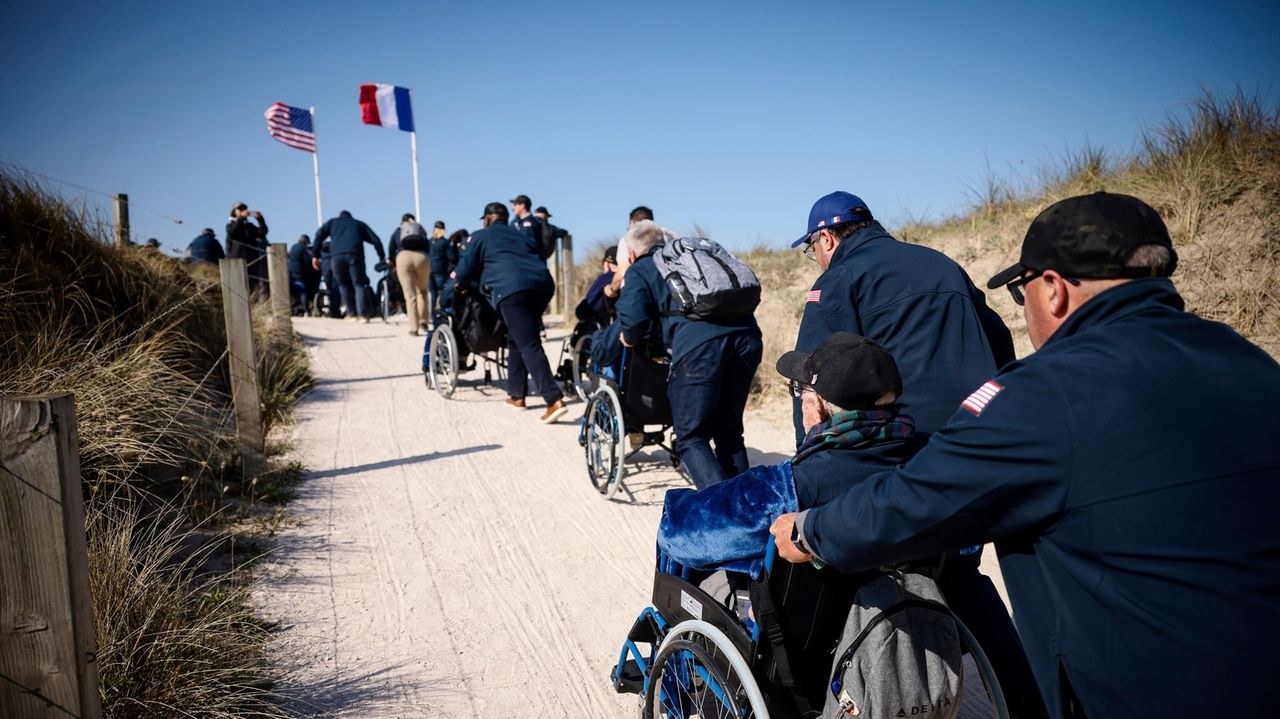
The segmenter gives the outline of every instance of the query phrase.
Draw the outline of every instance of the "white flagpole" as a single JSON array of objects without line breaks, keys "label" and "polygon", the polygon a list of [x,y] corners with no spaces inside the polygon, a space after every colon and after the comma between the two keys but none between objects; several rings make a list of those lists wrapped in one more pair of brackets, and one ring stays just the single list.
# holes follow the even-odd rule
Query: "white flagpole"
[{"label": "white flagpole", "polygon": [[[413,169],[415,209],[415,216],[420,223],[424,221],[421,215],[420,204],[418,157],[416,138],[416,121],[415,119],[414,129],[411,133],[411,149]],[[410,87],[409,92],[411,113],[412,111],[412,90]]]},{"label": "white flagpole", "polygon": [[[316,149],[313,153],[313,167],[316,197],[317,217],[317,228],[324,223],[321,201],[320,178],[318,166],[318,143],[317,141]],[[316,134],[315,109],[313,106],[309,108],[311,116],[313,128],[312,129],[313,135]]]}]

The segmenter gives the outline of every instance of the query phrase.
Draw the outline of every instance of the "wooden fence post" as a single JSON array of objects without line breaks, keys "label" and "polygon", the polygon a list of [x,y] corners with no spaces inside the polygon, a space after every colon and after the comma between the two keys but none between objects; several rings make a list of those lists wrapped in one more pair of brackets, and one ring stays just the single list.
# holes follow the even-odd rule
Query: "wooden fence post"
[{"label": "wooden fence post", "polygon": [[574,299],[576,295],[575,276],[575,268],[573,255],[572,234],[566,234],[562,239],[560,257],[562,268],[561,276],[563,288],[562,294],[564,299],[563,308],[563,315],[568,324],[575,308]]},{"label": "wooden fence post", "polygon": [[115,243],[117,248],[125,248],[129,245],[130,232],[127,194],[118,193],[113,195],[113,211],[115,223]]},{"label": "wooden fence post", "polygon": [[290,336],[292,332],[291,317],[291,292],[287,261],[287,249],[284,243],[272,243],[268,248],[267,255],[270,302],[272,321],[271,330],[274,338],[279,341]]},{"label": "wooden fence post", "polygon": [[258,375],[245,261],[241,259],[224,259],[219,262],[231,374],[232,396],[244,475],[246,479],[256,476],[261,472],[264,461],[264,441],[259,393]]},{"label": "wooden fence post", "polygon": [[0,716],[100,719],[101,705],[97,677],[95,632],[89,584],[85,523],[73,396],[67,395],[0,398]]}]

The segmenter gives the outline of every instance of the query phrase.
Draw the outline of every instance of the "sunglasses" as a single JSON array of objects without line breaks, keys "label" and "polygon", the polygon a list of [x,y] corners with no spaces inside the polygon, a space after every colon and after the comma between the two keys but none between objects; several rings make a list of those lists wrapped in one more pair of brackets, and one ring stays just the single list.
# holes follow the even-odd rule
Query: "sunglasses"
[{"label": "sunglasses", "polygon": [[1025,296],[1021,288],[1042,275],[1042,271],[1035,271],[1028,275],[1021,277],[1006,285],[1006,287],[1016,305],[1020,306],[1024,306],[1025,302]]},{"label": "sunglasses", "polygon": [[[1016,305],[1020,306],[1024,306],[1025,302],[1025,297],[1022,288],[1043,274],[1043,270],[1037,270],[1006,285],[1006,287]],[[1065,277],[1061,278],[1071,284],[1077,286],[1080,284],[1079,280]]]},{"label": "sunglasses", "polygon": [[789,393],[792,398],[800,398],[803,393],[807,390],[813,390],[810,385],[793,380],[788,380],[788,389]]}]

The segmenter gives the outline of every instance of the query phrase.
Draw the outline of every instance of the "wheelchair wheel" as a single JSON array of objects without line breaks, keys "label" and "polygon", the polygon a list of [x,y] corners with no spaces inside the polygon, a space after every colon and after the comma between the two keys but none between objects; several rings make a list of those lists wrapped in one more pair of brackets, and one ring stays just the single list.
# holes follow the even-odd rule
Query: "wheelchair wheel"
[{"label": "wheelchair wheel", "polygon": [[389,283],[385,277],[380,279],[377,285],[377,292],[380,317],[385,324],[392,313],[392,298]]},{"label": "wheelchair wheel", "polygon": [[746,660],[723,632],[710,624],[699,620],[690,620],[678,624],[667,633],[654,660],[648,679],[642,716],[646,719],[657,717],[744,718],[768,719],[769,715],[763,696]]},{"label": "wheelchair wheel", "polygon": [[593,486],[608,499],[616,494],[624,473],[624,453],[625,431],[620,400],[613,387],[602,383],[589,400],[584,420],[584,442],[588,472]]},{"label": "wheelchair wheel", "polygon": [[450,397],[456,388],[458,369],[458,356],[456,342],[452,332],[447,324],[439,327],[434,331],[431,342],[429,368],[432,383],[438,393],[446,399]]},{"label": "wheelchair wheel", "polygon": [[314,316],[323,317],[328,316],[329,312],[331,299],[329,291],[326,289],[322,290],[318,290],[313,301],[313,310]]},{"label": "wheelchair wheel", "polygon": [[573,391],[583,402],[587,401],[595,389],[595,379],[590,373],[590,355],[591,335],[584,335],[578,339],[572,350],[571,359]]}]

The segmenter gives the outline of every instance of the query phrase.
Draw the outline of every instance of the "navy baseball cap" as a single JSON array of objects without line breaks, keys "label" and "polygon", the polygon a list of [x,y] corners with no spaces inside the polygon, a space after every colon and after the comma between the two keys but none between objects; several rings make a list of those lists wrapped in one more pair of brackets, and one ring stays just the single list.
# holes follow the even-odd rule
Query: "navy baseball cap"
[{"label": "navy baseball cap", "polygon": [[810,210],[807,232],[792,244],[792,248],[798,247],[804,243],[810,235],[820,229],[847,223],[856,219],[860,221],[872,219],[871,211],[864,201],[856,195],[842,191],[836,191],[824,196],[815,202]]},{"label": "navy baseball cap", "polygon": [[[1033,220],[1024,238],[1019,261],[993,276],[987,285],[991,290],[1018,279],[1028,271],[1054,270],[1067,277],[1082,279],[1116,279],[1171,275],[1176,267],[1176,257],[1166,225],[1154,209],[1138,198],[1121,194],[1099,192],[1065,199],[1049,206]],[[1156,268],[1124,266],[1133,249],[1142,245],[1159,245],[1169,249],[1172,261],[1167,267]]]}]

